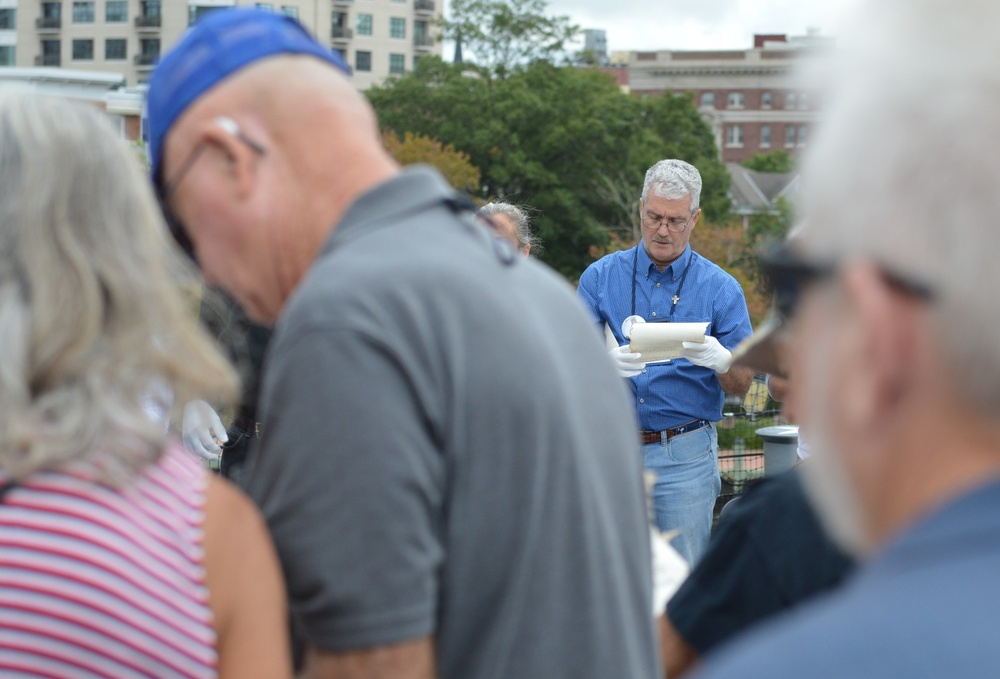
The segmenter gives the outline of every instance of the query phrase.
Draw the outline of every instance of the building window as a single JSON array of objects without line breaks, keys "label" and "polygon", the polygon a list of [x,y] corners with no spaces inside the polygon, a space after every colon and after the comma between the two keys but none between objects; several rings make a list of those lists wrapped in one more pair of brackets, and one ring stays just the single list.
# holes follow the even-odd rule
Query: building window
[{"label": "building window", "polygon": [[740,125],[730,125],[727,130],[726,147],[743,147],[743,127]]},{"label": "building window", "polygon": [[94,43],[93,39],[74,39],[72,42],[72,60],[93,60],[94,56],[93,47]]},{"label": "building window", "polygon": [[143,16],[147,18],[159,18],[161,15],[161,0],[143,0],[140,4]]},{"label": "building window", "polygon": [[44,19],[57,20],[61,18],[61,2],[44,2],[42,5],[42,16]]},{"label": "building window", "polygon": [[220,9],[220,7],[204,5],[188,5],[189,25],[196,22],[205,15],[213,11]]},{"label": "building window", "polygon": [[59,40],[41,40],[42,53],[44,57],[59,57],[61,53],[61,46]]},{"label": "building window", "polygon": [[86,1],[82,2],[73,2],[73,23],[94,23],[94,15],[95,3],[91,1]]},{"label": "building window", "polygon": [[795,92],[790,92],[786,94],[785,103],[785,109],[792,109],[796,108],[797,98]]},{"label": "building window", "polygon": [[372,68],[371,55],[372,57],[371,51],[356,51],[355,62],[355,70],[359,72],[371,72]]},{"label": "building window", "polygon": [[406,22],[405,18],[391,17],[390,20],[390,38],[406,39]]},{"label": "building window", "polygon": [[273,4],[269,3],[256,3],[255,6],[258,9],[266,11],[273,11],[274,9]]},{"label": "building window", "polygon": [[796,127],[790,124],[786,126],[785,135],[785,147],[791,147],[795,146],[796,140]]},{"label": "building window", "polygon": [[122,23],[127,22],[127,10],[128,4],[126,0],[108,0],[106,3],[106,17],[105,19],[107,23]]},{"label": "building window", "polygon": [[281,5],[281,12],[286,15],[297,20],[299,19],[299,9],[297,6]]},{"label": "building window", "polygon": [[15,8],[0,8],[0,29],[14,29],[16,26],[16,17],[15,19],[16,12]]},{"label": "building window", "polygon": [[105,60],[125,60],[127,57],[127,39],[107,39],[105,42]]},{"label": "building window", "polygon": [[798,146],[805,146],[807,141],[807,125],[800,125],[798,129]]},{"label": "building window", "polygon": [[0,66],[15,66],[15,46],[9,45],[0,45]]},{"label": "building window", "polygon": [[764,109],[768,109],[772,108],[772,92],[763,92],[761,99],[761,107]]},{"label": "building window", "polygon": [[365,36],[371,36],[373,24],[372,15],[365,13],[359,13],[356,18],[356,31],[358,35]]},{"label": "building window", "polygon": [[405,4],[406,0],[391,0],[391,2],[399,4]]},{"label": "building window", "polygon": [[808,109],[809,105],[809,98],[807,93],[801,93],[799,97],[799,108],[803,110]]},{"label": "building window", "polygon": [[765,124],[760,127],[760,147],[769,147],[771,144],[771,130],[770,125]]},{"label": "building window", "polygon": [[401,54],[389,54],[389,73],[392,75],[402,75],[405,70],[405,55]]},{"label": "building window", "polygon": [[730,92],[728,95],[728,108],[733,109],[742,109],[745,105],[745,97],[743,92]]},{"label": "building window", "polygon": [[160,55],[160,38],[144,38],[140,40],[140,51],[143,57],[151,63]]},{"label": "building window", "polygon": [[714,92],[703,92],[701,95],[701,107],[705,107],[714,108],[715,102]]},{"label": "building window", "polygon": [[433,39],[429,36],[428,25],[426,21],[414,20],[414,44],[420,46],[429,46],[433,44]]}]

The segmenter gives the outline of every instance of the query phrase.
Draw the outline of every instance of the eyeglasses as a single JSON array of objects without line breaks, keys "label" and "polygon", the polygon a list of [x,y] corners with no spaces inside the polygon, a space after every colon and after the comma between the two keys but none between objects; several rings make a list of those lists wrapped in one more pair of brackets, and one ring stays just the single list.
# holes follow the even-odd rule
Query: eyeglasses
[{"label": "eyeglasses", "polygon": [[658,229],[665,225],[669,231],[677,233],[684,231],[697,213],[695,209],[687,218],[679,217],[657,217],[646,215],[641,217],[641,224],[647,228]]},{"label": "eyeglasses", "polygon": [[[169,207],[169,199],[182,181],[190,171],[206,147],[204,142],[199,142],[191,151],[173,177],[167,182],[158,183],[155,187],[156,196],[164,219],[172,236],[185,254],[194,259],[194,247],[183,224]],[[265,155],[264,147],[247,136],[231,118],[220,116],[214,120],[215,124],[245,144],[259,155]]]},{"label": "eyeglasses", "polygon": [[[786,245],[781,245],[759,258],[769,288],[773,294],[777,311],[785,319],[792,318],[797,310],[803,292],[807,286],[835,275],[838,267],[833,263],[811,262],[794,252]],[[924,301],[933,301],[935,294],[933,288],[927,284],[895,271],[880,263],[878,267],[886,284],[900,292]]]}]

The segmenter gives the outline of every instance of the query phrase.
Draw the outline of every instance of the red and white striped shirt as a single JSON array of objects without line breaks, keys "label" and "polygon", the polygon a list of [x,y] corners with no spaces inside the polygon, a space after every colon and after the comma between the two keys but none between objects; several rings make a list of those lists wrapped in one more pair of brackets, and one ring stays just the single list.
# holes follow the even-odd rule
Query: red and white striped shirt
[{"label": "red and white striped shirt", "polygon": [[46,472],[33,475],[22,485],[13,486],[0,503],[0,677],[217,677],[216,636],[205,583],[203,525],[207,473],[200,462],[172,441],[157,464],[151,465],[124,491],[86,480],[81,473]]}]

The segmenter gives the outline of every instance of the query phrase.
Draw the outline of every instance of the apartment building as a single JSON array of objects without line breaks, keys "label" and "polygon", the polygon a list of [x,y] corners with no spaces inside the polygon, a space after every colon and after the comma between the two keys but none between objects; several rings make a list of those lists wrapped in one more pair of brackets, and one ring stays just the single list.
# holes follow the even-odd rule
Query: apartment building
[{"label": "apartment building", "polygon": [[388,77],[409,71],[421,56],[441,53],[436,23],[441,14],[441,0],[274,0],[268,3],[243,0],[0,0],[0,66],[49,67],[122,74],[130,87],[147,81],[160,54],[169,48],[195,19],[214,9],[247,5],[295,16],[322,41],[341,52],[354,71],[354,80],[359,89],[366,89]]},{"label": "apartment building", "polygon": [[631,52],[629,60],[629,86],[634,94],[691,93],[702,115],[712,127],[723,162],[741,162],[756,154],[783,148],[794,155],[807,145],[820,114],[816,92],[800,79],[799,65],[833,47],[832,40],[811,32],[808,36],[755,35],[753,49],[738,50]]}]

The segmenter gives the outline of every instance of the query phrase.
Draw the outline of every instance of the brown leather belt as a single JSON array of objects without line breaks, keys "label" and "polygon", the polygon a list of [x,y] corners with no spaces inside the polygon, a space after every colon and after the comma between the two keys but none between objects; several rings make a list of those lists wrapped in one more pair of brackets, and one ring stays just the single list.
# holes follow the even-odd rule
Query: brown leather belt
[{"label": "brown leather belt", "polygon": [[682,434],[689,433],[710,426],[711,422],[706,420],[693,420],[677,427],[661,431],[652,431],[644,430],[640,431],[640,441],[644,444],[654,443],[663,441],[664,439],[668,440]]}]

